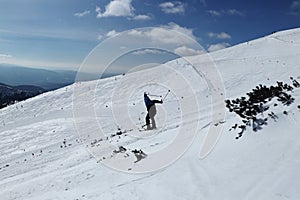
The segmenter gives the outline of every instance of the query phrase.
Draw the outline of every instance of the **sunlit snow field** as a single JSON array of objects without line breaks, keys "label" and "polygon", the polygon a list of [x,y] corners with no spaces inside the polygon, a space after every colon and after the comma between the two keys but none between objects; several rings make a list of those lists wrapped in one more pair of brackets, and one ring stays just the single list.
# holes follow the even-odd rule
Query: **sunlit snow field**
[{"label": "sunlit snow field", "polygon": [[[270,120],[267,126],[257,132],[248,129],[240,139],[236,140],[236,132],[228,130],[241,119],[227,110],[223,131],[215,148],[205,159],[199,159],[199,151],[211,124],[211,103],[210,92],[206,82],[187,64],[182,60],[176,60],[166,64],[180,75],[184,76],[189,83],[199,103],[198,108],[187,117],[185,123],[199,123],[197,134],[193,143],[181,158],[166,168],[153,173],[136,174],[124,173],[108,168],[90,154],[82,143],[76,129],[73,113],[73,85],[49,92],[5,108],[0,110],[0,199],[7,200],[40,200],[87,199],[91,200],[108,199],[128,200],[143,199],[168,199],[177,200],[188,199],[192,200],[199,199],[211,200],[228,199],[262,199],[300,199],[300,125],[300,111],[297,107],[300,103],[300,89],[295,89],[293,95],[295,101],[291,106],[275,108],[278,121]],[[120,86],[122,90],[131,90],[133,86],[138,85],[131,95],[127,104],[120,104],[128,109],[133,127],[118,127],[112,109],[111,95],[122,76],[107,78],[97,82],[96,91],[90,91],[95,82],[87,82],[75,83],[83,95],[94,92],[95,114],[99,123],[112,144],[121,145],[129,149],[141,149],[147,154],[158,151],[168,146],[176,135],[181,125],[180,97],[171,92],[162,105],[157,105],[158,113],[156,117],[158,129],[154,131],[140,132],[139,127],[144,124],[146,112],[143,103],[143,91],[147,91],[156,94],[163,94],[169,89],[162,85],[141,85],[144,76],[153,76],[153,82],[158,79],[167,85],[172,76],[158,67],[147,71],[141,71],[126,75],[131,78],[131,85]],[[244,95],[258,84],[272,85],[278,81],[289,82],[291,76],[300,81],[300,28],[277,33],[210,54],[222,77],[226,93],[225,98],[233,99]],[[125,154],[115,154],[111,151],[105,159],[122,159]],[[210,64],[201,61],[201,55],[189,59],[208,68]],[[123,131],[134,129],[118,137],[109,137],[117,132],[119,128]],[[154,135],[143,139],[136,138],[136,134],[148,134]],[[128,115],[119,115],[121,120],[128,121]],[[147,157],[132,165],[132,167],[146,161]],[[135,160],[134,155],[129,153],[129,157]],[[288,116],[282,113],[287,110]]]}]

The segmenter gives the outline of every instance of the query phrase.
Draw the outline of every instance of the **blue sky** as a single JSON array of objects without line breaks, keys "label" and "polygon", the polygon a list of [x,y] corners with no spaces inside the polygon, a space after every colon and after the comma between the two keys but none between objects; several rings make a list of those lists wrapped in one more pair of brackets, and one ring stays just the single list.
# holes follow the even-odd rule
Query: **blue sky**
[{"label": "blue sky", "polygon": [[[33,67],[69,69],[77,70],[84,59],[95,46],[109,37],[126,30],[150,26],[155,27],[162,27],[186,33],[202,45],[205,50],[213,51],[270,34],[274,31],[300,27],[300,0],[228,0],[224,1],[218,0],[199,0],[177,1],[145,0],[45,0],[0,0],[0,63],[7,63]],[[181,51],[188,50],[182,46]]]}]

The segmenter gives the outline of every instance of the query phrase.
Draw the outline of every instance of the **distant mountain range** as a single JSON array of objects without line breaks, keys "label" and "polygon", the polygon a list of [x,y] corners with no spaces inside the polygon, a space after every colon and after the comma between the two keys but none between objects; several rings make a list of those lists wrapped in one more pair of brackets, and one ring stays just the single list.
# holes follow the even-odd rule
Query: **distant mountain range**
[{"label": "distant mountain range", "polygon": [[[53,70],[33,68],[14,65],[6,64],[0,64],[0,83],[2,83],[13,86],[26,85],[31,85],[43,88],[48,91],[60,88],[71,84],[75,82],[77,71],[67,70]],[[91,80],[100,79],[99,75],[97,74],[85,73],[80,75],[81,80]],[[104,78],[112,76],[117,74],[104,74],[101,78]]]},{"label": "distant mountain range", "polygon": [[[31,97],[35,96],[44,92],[54,90],[74,83],[76,78],[77,72],[69,70],[52,70],[33,68],[7,64],[0,64],[0,109],[16,101],[21,101]],[[96,74],[85,73],[80,75],[82,81],[99,79],[100,77]],[[116,74],[106,74],[100,78],[109,77]]]},{"label": "distant mountain range", "polygon": [[76,71],[56,70],[37,69],[5,64],[0,64],[0,82],[5,84],[14,86],[23,85],[32,85],[44,88],[46,90],[51,90],[55,89],[74,83],[76,75]]},{"label": "distant mountain range", "polygon": [[[47,91],[54,90],[71,84],[75,82],[77,72],[69,70],[51,70],[32,68],[7,64],[0,64],[0,109],[17,101],[21,101],[32,97]],[[87,80],[92,80],[98,77],[95,75],[86,73],[83,77]]]},{"label": "distant mountain range", "polygon": [[40,94],[46,91],[45,89],[35,86],[26,85],[16,86],[12,86],[1,83],[0,84],[0,108],[2,108],[8,105],[12,104],[17,101],[21,101],[35,96]]}]

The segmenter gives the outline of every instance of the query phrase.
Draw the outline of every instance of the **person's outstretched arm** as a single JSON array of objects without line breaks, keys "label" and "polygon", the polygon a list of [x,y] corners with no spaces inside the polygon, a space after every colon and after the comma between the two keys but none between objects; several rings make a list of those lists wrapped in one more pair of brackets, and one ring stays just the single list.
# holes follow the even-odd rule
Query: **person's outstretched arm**
[{"label": "person's outstretched arm", "polygon": [[162,104],[164,102],[161,100],[153,100],[153,103],[158,103]]}]

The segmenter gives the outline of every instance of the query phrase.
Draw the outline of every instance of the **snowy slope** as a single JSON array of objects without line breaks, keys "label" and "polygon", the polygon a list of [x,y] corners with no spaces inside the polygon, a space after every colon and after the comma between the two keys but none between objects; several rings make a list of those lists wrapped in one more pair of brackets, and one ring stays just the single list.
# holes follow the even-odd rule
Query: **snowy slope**
[{"label": "snowy slope", "polygon": [[[187,78],[199,101],[198,110],[189,114],[185,124],[199,123],[199,130],[193,144],[183,156],[170,166],[157,172],[140,174],[128,174],[113,170],[103,165],[88,152],[78,136],[73,115],[73,93],[74,85],[40,95],[1,110],[0,115],[0,194],[1,200],[22,199],[38,200],[63,199],[168,199],[207,199],[211,200],[226,199],[300,199],[300,172],[300,138],[299,133],[300,111],[297,107],[300,103],[300,89],[295,89],[293,95],[296,101],[289,107],[279,107],[274,110],[279,117],[277,121],[270,121],[261,131],[253,133],[249,128],[241,139],[235,140],[236,132],[228,131],[232,125],[241,121],[236,115],[227,112],[222,135],[212,152],[203,160],[198,159],[200,148],[207,133],[211,120],[210,93],[204,80],[200,79],[191,67],[181,60],[176,60],[167,64]],[[300,28],[281,32],[210,54],[218,68],[223,79],[227,98],[233,99],[244,95],[258,84],[272,85],[277,81],[289,82],[290,76],[300,79]],[[138,131],[128,132],[128,136],[110,138],[111,143],[120,144],[129,149],[138,148],[149,154],[167,147],[175,137],[181,122],[179,106],[181,96],[171,93],[162,105],[157,106],[158,111],[157,120],[159,132],[147,139],[139,140],[133,137]],[[95,114],[103,127],[103,131],[109,137],[117,132],[118,125],[114,121],[110,96],[121,77],[113,77],[97,82],[95,96],[90,92],[95,82],[76,83],[83,96],[92,97],[95,102]],[[137,88],[130,98],[127,107],[133,122],[140,126],[145,114],[142,96],[144,89],[160,94],[166,91],[165,87],[141,87]],[[169,80],[177,76],[159,68],[137,72],[126,76],[136,81],[119,88],[130,91],[143,80],[145,74],[153,78],[153,82],[159,80],[167,85]],[[189,58],[194,63],[199,63],[209,69],[210,64],[200,56]],[[122,159],[120,155],[110,152],[113,160]],[[120,120],[126,121],[128,117],[120,115]],[[94,129],[86,124],[87,132]],[[184,96],[187,101],[192,101],[192,97]],[[147,157],[136,164],[147,162]],[[122,101],[117,94],[116,102]],[[134,154],[128,156],[134,161]],[[130,129],[124,125],[121,129]],[[156,77],[159,72],[162,77]],[[283,114],[284,109],[288,115]],[[182,92],[185,88],[179,88]]]}]

